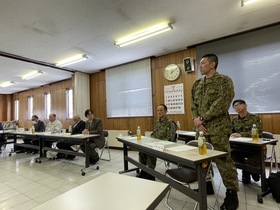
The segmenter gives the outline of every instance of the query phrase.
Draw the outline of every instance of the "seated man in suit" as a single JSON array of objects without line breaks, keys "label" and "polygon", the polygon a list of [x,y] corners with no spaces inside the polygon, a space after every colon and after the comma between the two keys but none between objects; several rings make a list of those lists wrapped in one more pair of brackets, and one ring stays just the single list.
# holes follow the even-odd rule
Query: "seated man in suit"
[{"label": "seated man in suit", "polygon": [[[72,127],[72,130],[71,135],[79,134],[83,134],[82,133],[85,128],[85,123],[80,117],[77,113],[76,115],[74,115],[72,119],[73,119],[74,123]],[[77,143],[66,142],[60,141],[62,142],[58,142],[56,146],[58,147],[56,148],[63,149],[72,151],[76,151],[72,149],[72,146],[76,144]],[[75,158],[75,156],[73,155],[65,155],[64,157],[67,159],[71,159],[71,160]]]},{"label": "seated man in suit", "polygon": [[[44,132],[45,130],[45,125],[43,121],[41,121],[37,115],[33,115],[31,119],[32,119],[32,123],[34,127],[36,133],[37,132]],[[31,144],[39,146],[37,145],[39,145],[39,141],[34,139],[24,138],[23,140],[25,144]],[[25,151],[27,153],[32,153],[34,154],[38,153],[38,150],[34,149],[26,148]]]},{"label": "seated man in suit", "polygon": [[[89,153],[90,159],[90,164],[94,165],[95,164],[99,161],[99,156],[95,149],[97,147],[101,149],[104,146],[105,142],[105,138],[103,132],[103,127],[102,120],[98,118],[95,118],[94,115],[93,111],[89,109],[88,108],[85,112],[85,116],[88,120],[86,122],[84,131],[81,133],[86,134],[97,134],[101,135],[95,138],[94,138],[90,144],[90,149]],[[85,146],[83,143],[81,146],[81,149],[84,153],[85,151]]]},{"label": "seated man in suit", "polygon": [[[45,125],[43,121],[41,121],[37,115],[33,115],[32,118],[32,123],[35,129],[35,132],[44,132],[45,130]],[[31,144],[35,145],[39,145],[39,141],[37,140],[33,140],[35,139],[31,140]],[[32,152],[33,154],[38,153],[38,150],[32,150]]]},{"label": "seated man in suit", "polygon": [[[247,110],[247,105],[245,101],[241,99],[240,99],[233,101],[233,107],[238,114],[237,116],[233,118],[232,123],[232,132],[231,137],[252,137],[251,131],[253,123],[254,125],[255,123],[258,130],[259,135],[261,136],[263,128],[262,122],[260,117],[251,113],[250,114]],[[260,163],[259,163],[258,159],[257,154],[251,153],[249,151],[245,153],[237,150],[232,150],[231,153],[232,157],[235,162],[240,162],[240,163],[258,167]],[[243,170],[242,173],[242,181],[244,184],[248,184],[251,182],[250,173],[247,171]],[[260,179],[259,174],[253,174],[251,173],[252,178],[257,182]]]}]

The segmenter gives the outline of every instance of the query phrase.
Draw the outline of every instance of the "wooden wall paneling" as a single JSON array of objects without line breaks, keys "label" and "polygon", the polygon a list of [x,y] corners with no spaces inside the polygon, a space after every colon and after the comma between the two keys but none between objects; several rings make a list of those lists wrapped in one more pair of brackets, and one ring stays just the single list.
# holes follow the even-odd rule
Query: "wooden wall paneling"
[{"label": "wooden wall paneling", "polygon": [[280,134],[280,113],[274,113],[276,114],[271,114],[271,120],[272,128],[271,132],[275,134]]},{"label": "wooden wall paneling", "polygon": [[7,112],[5,104],[6,104],[5,101],[5,95],[0,95],[0,104],[1,110],[0,117],[0,121],[7,121],[7,117],[6,114]]},{"label": "wooden wall paneling", "polygon": [[13,95],[13,100],[11,104],[13,105],[15,99],[17,98],[19,101],[19,127],[30,128],[32,124],[28,118],[26,110],[28,110],[28,96],[32,95],[34,104],[34,114],[38,115],[40,119],[46,123],[49,121],[45,118],[44,107],[44,93],[51,92],[51,112],[57,113],[57,119],[62,122],[64,128],[66,128],[73,122],[69,119],[66,119],[66,88],[72,87],[72,79],[67,80],[55,83],[38,88],[21,92]]},{"label": "wooden wall paneling", "polygon": [[7,120],[10,121],[14,120],[13,109],[14,111],[13,100],[13,96],[14,95],[10,94],[5,96],[7,96],[7,107],[6,105],[7,112],[6,110],[7,114]]},{"label": "wooden wall paneling", "polygon": [[[183,65],[183,58],[187,57],[191,57],[195,58],[195,49],[188,49],[182,51],[163,56],[158,57],[152,59],[152,70],[153,92],[154,118],[153,120],[156,121],[156,109],[157,105],[164,102],[164,86],[167,85],[178,84],[183,83],[184,87],[184,91],[185,95],[184,94],[185,104],[185,114],[169,115],[169,119],[170,118],[175,121],[180,121],[182,131],[183,130],[193,130],[193,123],[191,118],[190,109],[190,98],[191,88],[193,84],[197,78],[197,69],[193,72],[189,73],[185,72]],[[170,64],[176,64],[180,67],[181,71],[181,77],[177,80],[172,82],[168,81],[164,78],[163,72],[165,67]]]}]

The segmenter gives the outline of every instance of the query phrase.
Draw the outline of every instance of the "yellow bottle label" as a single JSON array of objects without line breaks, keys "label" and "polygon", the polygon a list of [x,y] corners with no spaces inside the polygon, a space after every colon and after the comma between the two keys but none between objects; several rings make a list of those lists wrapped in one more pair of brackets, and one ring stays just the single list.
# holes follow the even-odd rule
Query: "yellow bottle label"
[{"label": "yellow bottle label", "polygon": [[259,141],[259,134],[258,133],[254,133],[256,134],[252,135],[252,141],[257,142]]},{"label": "yellow bottle label", "polygon": [[207,153],[207,149],[206,144],[201,144],[203,145],[199,146],[199,154],[202,155],[206,155]]},{"label": "yellow bottle label", "polygon": [[137,140],[141,140],[141,134],[137,134]]}]

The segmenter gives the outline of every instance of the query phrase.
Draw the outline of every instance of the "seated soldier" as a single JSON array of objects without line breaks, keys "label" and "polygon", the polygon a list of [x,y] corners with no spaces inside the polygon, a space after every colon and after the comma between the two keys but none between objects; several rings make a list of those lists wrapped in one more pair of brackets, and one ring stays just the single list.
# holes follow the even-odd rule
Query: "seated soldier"
[{"label": "seated soldier", "polygon": [[[233,101],[232,105],[235,110],[238,114],[237,116],[233,118],[232,123],[232,132],[231,137],[252,137],[251,131],[253,123],[254,125],[255,123],[258,130],[259,135],[261,136],[263,128],[261,118],[258,116],[248,112],[247,109],[247,105],[245,101],[241,99],[240,99]],[[236,150],[232,150],[231,153],[233,160],[240,163],[249,165],[259,167],[260,162],[259,164],[258,154],[250,153],[250,151],[246,152],[246,153]],[[250,175],[252,176],[253,180],[257,182],[260,178],[259,174],[250,173],[250,172],[243,170],[242,171],[242,182],[245,184],[249,184],[251,181]]]},{"label": "seated soldier", "polygon": [[[166,105],[162,104],[161,104],[157,107],[157,111],[158,121],[156,121],[154,129],[151,135],[151,137],[167,141],[175,141],[176,135],[176,131],[177,127],[175,123],[171,120],[167,118],[166,113],[167,115],[167,109]],[[152,169],[155,169],[156,165],[157,158],[146,154],[141,152],[139,152],[139,162],[147,166]],[[141,170],[141,171],[137,176],[137,177],[151,180],[155,180],[155,177],[147,173],[143,170]]]}]

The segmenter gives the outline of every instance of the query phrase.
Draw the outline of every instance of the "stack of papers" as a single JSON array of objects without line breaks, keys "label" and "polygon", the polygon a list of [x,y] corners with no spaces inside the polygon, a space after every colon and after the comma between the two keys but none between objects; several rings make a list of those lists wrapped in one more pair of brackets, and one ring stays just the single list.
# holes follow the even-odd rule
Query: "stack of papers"
[{"label": "stack of papers", "polygon": [[167,148],[167,150],[175,152],[178,152],[190,150],[194,149],[194,147],[189,147],[185,145],[181,145],[179,146],[178,146]]},{"label": "stack of papers", "polygon": [[170,146],[175,144],[174,142],[166,141],[157,141],[153,142],[145,143],[145,145],[152,148],[156,150],[162,151],[166,148]]}]

